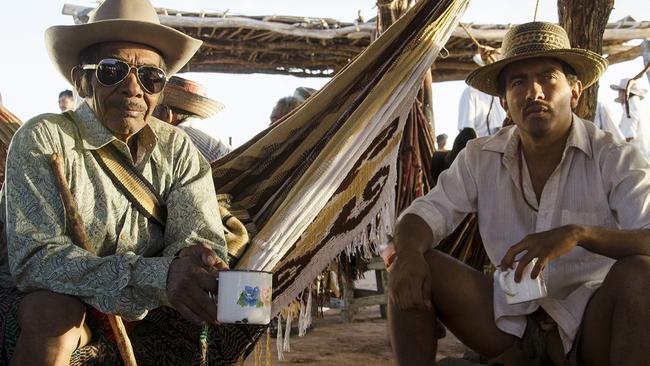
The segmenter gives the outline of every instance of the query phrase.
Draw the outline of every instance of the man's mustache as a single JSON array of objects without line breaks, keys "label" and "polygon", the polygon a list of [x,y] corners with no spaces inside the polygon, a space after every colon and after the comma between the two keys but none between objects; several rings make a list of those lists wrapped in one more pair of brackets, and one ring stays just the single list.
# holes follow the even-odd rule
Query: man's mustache
[{"label": "man's mustache", "polygon": [[110,103],[111,106],[120,109],[124,110],[128,110],[140,112],[144,112],[148,109],[147,108],[146,104],[139,101],[130,100],[126,99],[128,100],[121,100],[113,102]]},{"label": "man's mustache", "polygon": [[533,102],[529,102],[524,106],[523,111],[523,115],[527,115],[531,113],[542,111],[551,112],[552,108],[546,103],[542,101],[531,101]]}]

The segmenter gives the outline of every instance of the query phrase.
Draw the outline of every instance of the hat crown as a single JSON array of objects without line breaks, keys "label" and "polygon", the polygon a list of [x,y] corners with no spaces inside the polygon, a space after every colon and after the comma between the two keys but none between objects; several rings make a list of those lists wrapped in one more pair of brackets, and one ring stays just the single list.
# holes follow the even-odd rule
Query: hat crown
[{"label": "hat crown", "polygon": [[188,79],[183,78],[176,76],[172,76],[169,80],[166,87],[167,89],[172,88],[178,89],[184,92],[198,95],[202,97],[206,97],[207,95],[205,88],[200,84]]},{"label": "hat crown", "polygon": [[567,49],[571,49],[570,41],[566,32],[561,26],[555,24],[543,22],[531,22],[512,27],[506,34],[502,44],[502,48],[504,55],[503,59],[536,52]]},{"label": "hat crown", "polygon": [[159,18],[153,5],[147,0],[106,0],[101,4],[89,18],[89,23],[93,23],[99,21],[114,20],[118,19],[123,20],[129,20],[142,21],[156,24],[160,24]]}]

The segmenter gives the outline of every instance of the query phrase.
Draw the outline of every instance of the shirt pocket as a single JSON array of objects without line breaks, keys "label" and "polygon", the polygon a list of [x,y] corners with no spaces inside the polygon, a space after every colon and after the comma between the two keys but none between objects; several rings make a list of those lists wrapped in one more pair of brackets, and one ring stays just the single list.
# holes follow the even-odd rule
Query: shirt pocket
[{"label": "shirt pocket", "polygon": [[566,209],[562,209],[561,214],[561,221],[562,225],[577,224],[582,225],[593,226],[610,227],[610,216],[607,212],[599,211],[583,211]]}]

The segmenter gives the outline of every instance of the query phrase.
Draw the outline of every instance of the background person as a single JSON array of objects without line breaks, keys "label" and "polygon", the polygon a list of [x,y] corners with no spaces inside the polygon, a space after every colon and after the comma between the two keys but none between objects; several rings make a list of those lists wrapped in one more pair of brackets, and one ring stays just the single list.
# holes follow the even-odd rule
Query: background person
[{"label": "background person", "polygon": [[446,151],[446,146],[448,138],[448,135],[443,133],[436,136],[436,140],[437,148],[438,151]]},{"label": "background person", "polygon": [[629,118],[626,112],[624,103],[625,99],[625,89],[629,78],[625,78],[620,81],[618,85],[614,84],[610,85],[611,89],[618,91],[618,96],[614,101],[621,104],[623,110],[619,125],[621,131],[626,140],[639,148],[647,158],[650,158],[650,113],[648,105],[643,101],[648,90],[639,87],[637,83],[633,83],[628,100],[629,108]]},{"label": "background person", "polygon": [[[479,137],[489,136],[496,134],[501,127],[506,116],[506,114],[499,102],[499,98],[482,92],[476,89],[471,86],[467,86],[461,95],[459,103],[458,126],[459,131],[466,127],[473,128]],[[497,59],[491,54],[487,48],[480,48],[479,53],[475,55],[473,59],[480,67],[493,62]]]},{"label": "background person", "polygon": [[292,96],[287,96],[278,100],[275,105],[270,116],[270,125],[273,125],[279,121],[302,103],[302,100],[296,97]]},{"label": "background person", "polygon": [[208,123],[209,119],[213,117],[224,108],[223,104],[206,96],[206,91],[202,85],[194,81],[176,76],[172,76],[167,83],[164,90],[162,103],[158,107],[154,116],[183,130],[190,138],[197,148],[210,163],[226,155],[232,150],[230,146],[222,141],[211,136],[195,127],[201,123]]},{"label": "background person", "polygon": [[58,98],[58,104],[61,111],[62,112],[63,112],[74,109],[75,105],[73,93],[71,90],[67,89],[60,92]]}]

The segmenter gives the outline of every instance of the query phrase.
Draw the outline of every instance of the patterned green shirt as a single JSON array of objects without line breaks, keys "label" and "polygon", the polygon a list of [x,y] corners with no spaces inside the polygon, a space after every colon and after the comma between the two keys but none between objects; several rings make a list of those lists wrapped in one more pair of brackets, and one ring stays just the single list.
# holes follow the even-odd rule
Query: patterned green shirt
[{"label": "patterned green shirt", "polygon": [[[0,247],[0,261],[7,255],[9,269],[16,286],[26,292],[41,289],[76,296],[101,311],[121,315],[128,319],[141,319],[150,310],[167,303],[166,284],[168,269],[174,255],[184,247],[203,242],[212,246],[220,257],[226,260],[226,246],[209,165],[193,145],[188,136],[172,126],[153,118],[138,134],[138,154],[134,163],[126,143],[116,139],[99,121],[85,102],[73,114],[74,123],[63,115],[49,114],[38,116],[24,124],[14,136],[8,155],[5,195],[7,209],[6,226],[7,249]],[[168,214],[165,229],[140,213],[113,183],[90,152],[109,143],[113,144],[151,183],[166,203]],[[63,205],[54,182],[48,156],[55,152],[61,154],[65,161],[65,174],[96,255],[74,246],[67,232]]]}]

